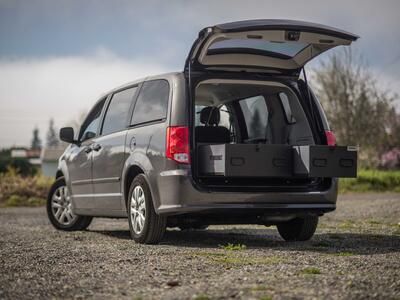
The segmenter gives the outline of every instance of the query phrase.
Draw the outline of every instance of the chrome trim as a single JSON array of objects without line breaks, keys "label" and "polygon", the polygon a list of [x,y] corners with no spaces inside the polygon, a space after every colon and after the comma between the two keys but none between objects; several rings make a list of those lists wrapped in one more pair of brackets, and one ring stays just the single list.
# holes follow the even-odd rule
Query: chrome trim
[{"label": "chrome trim", "polygon": [[79,180],[71,181],[71,185],[80,185],[92,183],[92,179],[85,179],[83,180]]},{"label": "chrome trim", "polygon": [[109,183],[118,182],[120,181],[120,177],[110,177],[108,178],[104,178],[92,179],[92,182],[95,183]]},{"label": "chrome trim", "polygon": [[121,197],[122,195],[122,193],[99,193],[95,194],[77,194],[70,197],[77,198],[83,198],[100,197]]}]

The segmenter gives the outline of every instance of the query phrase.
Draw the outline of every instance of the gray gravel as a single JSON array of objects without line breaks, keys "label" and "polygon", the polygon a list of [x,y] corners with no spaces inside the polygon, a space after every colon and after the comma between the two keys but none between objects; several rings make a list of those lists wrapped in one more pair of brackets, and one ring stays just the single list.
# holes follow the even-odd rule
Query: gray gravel
[{"label": "gray gravel", "polygon": [[[14,208],[0,209],[0,298],[18,299],[45,298],[92,298],[107,299],[111,298],[148,299],[292,299],[305,298],[336,299],[340,298],[364,299],[368,298],[391,299],[400,299],[400,194],[367,195],[344,195],[339,199],[337,211],[323,217],[315,237],[309,242],[285,243],[279,237],[275,229],[258,226],[213,226],[205,231],[182,232],[177,230],[168,231],[162,244],[154,246],[137,245],[129,237],[127,220],[95,219],[88,231],[72,233],[57,231],[48,224],[44,208]],[[235,251],[227,250],[220,246],[229,243],[246,245],[246,249]]]}]

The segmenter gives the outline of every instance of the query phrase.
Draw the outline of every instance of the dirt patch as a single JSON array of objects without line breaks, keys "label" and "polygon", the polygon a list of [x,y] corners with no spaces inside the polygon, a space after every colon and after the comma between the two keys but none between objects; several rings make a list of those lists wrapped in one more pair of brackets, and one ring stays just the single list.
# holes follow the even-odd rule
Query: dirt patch
[{"label": "dirt patch", "polygon": [[0,209],[0,298],[16,299],[41,298],[78,298],[175,299],[214,299],[231,298],[246,299],[341,298],[364,299],[368,298],[395,299],[400,297],[400,194],[365,194],[340,196],[337,211],[321,218],[320,225],[314,238],[308,242],[287,243],[281,240],[275,229],[258,226],[211,226],[207,231],[168,231],[162,243],[155,246],[139,245],[130,240],[127,220],[96,219],[87,231],[70,233],[57,231],[50,226],[43,208],[14,208]]}]

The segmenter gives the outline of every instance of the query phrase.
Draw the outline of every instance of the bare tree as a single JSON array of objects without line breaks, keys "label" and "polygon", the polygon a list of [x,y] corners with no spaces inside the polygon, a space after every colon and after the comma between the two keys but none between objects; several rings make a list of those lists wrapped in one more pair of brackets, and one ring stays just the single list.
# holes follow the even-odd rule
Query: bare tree
[{"label": "bare tree", "polygon": [[50,148],[52,147],[56,147],[59,145],[59,141],[54,124],[54,120],[52,117],[49,122],[49,126],[46,138],[46,146]]},{"label": "bare tree", "polygon": [[35,150],[40,150],[42,146],[42,142],[39,136],[39,130],[36,126],[33,131],[33,135],[31,143],[31,148]]},{"label": "bare tree", "polygon": [[316,92],[324,107],[334,131],[340,144],[349,145],[360,145],[360,161],[363,166],[372,167],[377,166],[379,159],[379,155],[389,147],[388,142],[390,139],[390,129],[392,125],[389,118],[395,118],[394,114],[398,117],[393,109],[392,102],[398,97],[388,91],[379,89],[376,80],[368,67],[359,56],[355,56],[351,51],[346,49],[342,52],[331,55],[327,61],[323,62],[319,68],[314,71],[314,81],[316,84]]}]

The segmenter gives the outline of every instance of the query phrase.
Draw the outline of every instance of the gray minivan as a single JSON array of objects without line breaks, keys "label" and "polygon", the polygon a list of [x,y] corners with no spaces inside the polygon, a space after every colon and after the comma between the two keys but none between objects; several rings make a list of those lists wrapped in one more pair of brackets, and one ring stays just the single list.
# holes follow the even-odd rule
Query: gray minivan
[{"label": "gray minivan", "polygon": [[82,230],[88,227],[93,217],[127,217],[132,238],[138,243],[158,243],[168,226],[183,229],[203,229],[212,224],[249,224],[276,225],[281,236],[288,241],[310,239],[314,233],[320,216],[336,208],[338,177],[355,177],[357,170],[357,149],[350,146],[337,146],[321,106],[307,83],[304,65],[319,54],[339,45],[349,45],[358,38],[353,34],[322,25],[299,21],[281,20],[250,20],[217,25],[201,30],[186,60],[184,71],[145,78],[112,90],[99,99],[86,118],[77,134],[69,127],[60,129],[60,139],[71,144],[60,158],[55,182],[49,193],[47,207],[48,217],[55,228],[63,230]]}]

